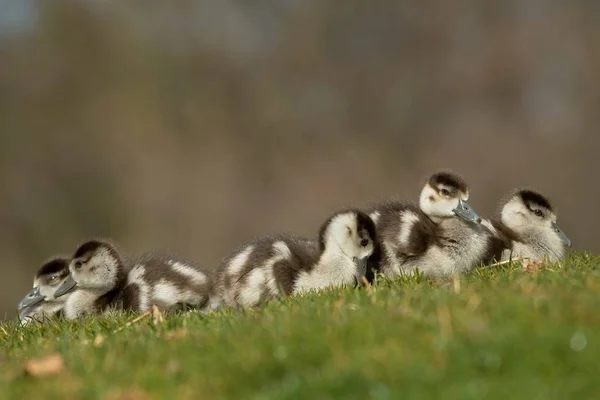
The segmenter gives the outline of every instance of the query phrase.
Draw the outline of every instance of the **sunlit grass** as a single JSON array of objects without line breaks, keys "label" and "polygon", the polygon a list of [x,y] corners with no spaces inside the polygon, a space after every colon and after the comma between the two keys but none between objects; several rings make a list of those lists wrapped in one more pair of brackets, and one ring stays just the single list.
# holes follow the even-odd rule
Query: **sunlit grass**
[{"label": "sunlit grass", "polygon": [[[127,393],[143,398],[233,398],[238,399],[405,398],[591,398],[600,397],[600,383],[596,377],[600,348],[600,271],[600,258],[580,253],[538,272],[527,272],[517,263],[493,269],[481,269],[456,281],[432,282],[420,277],[406,277],[393,281],[382,278],[370,289],[344,289],[274,301],[258,309],[170,317],[156,326],[150,317],[113,334],[134,316],[120,315],[77,322],[55,321],[48,324],[22,328],[7,322],[0,331],[0,394],[5,398],[100,398]],[[23,375],[24,361],[56,352],[67,361],[64,371],[54,378],[36,378]]]}]

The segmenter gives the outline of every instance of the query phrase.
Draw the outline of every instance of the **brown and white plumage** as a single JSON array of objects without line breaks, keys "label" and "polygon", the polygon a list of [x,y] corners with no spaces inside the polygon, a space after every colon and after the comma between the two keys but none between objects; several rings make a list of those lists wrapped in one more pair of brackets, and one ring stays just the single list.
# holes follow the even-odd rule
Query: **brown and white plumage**
[{"label": "brown and white plumage", "polygon": [[535,191],[521,188],[511,195],[504,203],[501,210],[500,219],[484,220],[482,224],[492,232],[499,242],[503,244],[503,248],[499,252],[497,246],[494,252],[494,258],[499,261],[517,257],[526,258],[531,261],[538,262],[546,260],[554,262],[563,258],[567,248],[571,246],[571,242],[562,230],[557,226],[557,218],[554,208],[546,197]]},{"label": "brown and white plumage", "polygon": [[65,316],[71,320],[89,314],[102,314],[114,309],[127,310],[140,313],[149,310],[153,304],[166,311],[177,310],[185,306],[201,307],[207,304],[212,281],[209,275],[195,265],[156,254],[148,254],[140,257],[133,262],[124,261],[115,246],[105,241],[91,240],[81,245],[75,253],[69,266],[71,276],[57,291],[56,297],[72,292],[65,306]]},{"label": "brown and white plumage", "polygon": [[397,201],[386,201],[371,208],[370,215],[376,220],[380,246],[376,251],[370,268],[378,269],[387,276],[411,274],[418,270],[427,276],[442,277],[471,270],[486,258],[487,253],[492,236],[488,230],[478,224],[481,220],[468,203],[469,191],[467,184],[461,177],[454,173],[444,171],[433,174],[425,184],[420,194],[418,207],[412,203]]},{"label": "brown and white plumage", "polygon": [[55,256],[44,263],[39,269],[34,277],[32,290],[19,302],[17,311],[22,325],[26,325],[30,322],[35,321],[42,322],[61,312],[68,297],[54,298],[54,291],[67,279],[69,272],[68,268],[69,262],[69,258],[64,256]]},{"label": "brown and white plumage", "polygon": [[243,246],[223,261],[217,272],[216,296],[212,308],[218,308],[222,305],[233,307],[251,307],[280,296],[304,292],[331,286],[341,286],[347,284],[355,284],[365,274],[366,260],[372,253],[376,239],[374,223],[367,215],[357,210],[345,210],[333,214],[321,227],[318,240],[303,238],[292,235],[279,235],[260,238]]}]

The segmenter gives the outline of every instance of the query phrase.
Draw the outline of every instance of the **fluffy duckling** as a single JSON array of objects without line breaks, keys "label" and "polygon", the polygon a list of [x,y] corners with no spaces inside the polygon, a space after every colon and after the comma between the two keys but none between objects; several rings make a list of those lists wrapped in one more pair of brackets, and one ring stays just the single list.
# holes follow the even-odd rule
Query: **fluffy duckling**
[{"label": "fluffy duckling", "polygon": [[51,317],[61,312],[67,298],[54,298],[54,291],[65,281],[69,273],[69,258],[61,256],[56,256],[45,262],[39,269],[34,277],[32,290],[19,302],[17,310],[22,325],[25,325],[32,321],[42,321]]},{"label": "fluffy duckling", "polygon": [[387,276],[414,273],[417,269],[426,276],[441,277],[469,271],[479,264],[486,256],[492,236],[490,232],[480,225],[481,219],[468,203],[469,189],[465,181],[455,173],[442,171],[433,174],[422,189],[419,200],[419,207],[409,203],[397,201],[389,201],[373,207],[370,212],[371,217],[376,220],[380,246],[376,251],[369,269],[378,269]]},{"label": "fluffy duckling", "polygon": [[83,244],[77,249],[69,266],[70,276],[56,292],[57,297],[73,291],[65,306],[65,316],[69,319],[75,319],[88,314],[106,313],[113,309],[120,309],[138,312],[146,312],[153,304],[166,311],[177,310],[186,305],[193,306],[201,306],[207,303],[211,280],[208,275],[203,272],[196,266],[155,255],[144,255],[134,262],[131,269],[120,255],[115,246],[105,241],[92,240]]},{"label": "fluffy duckling", "polygon": [[202,310],[208,305],[210,293],[212,292],[214,279],[213,272],[203,268],[189,261],[185,261],[180,258],[157,253],[149,253],[139,257],[132,263],[133,267],[128,274],[127,285],[132,288],[131,291],[135,300],[134,308],[140,312],[144,312],[150,309],[152,305],[156,305],[159,309],[168,312],[180,311],[189,309]]},{"label": "fluffy duckling", "polygon": [[481,223],[492,232],[502,246],[495,245],[491,252],[495,261],[506,260],[511,257],[522,257],[534,262],[548,261],[555,262],[563,258],[567,247],[571,247],[571,242],[557,224],[557,216],[549,200],[541,194],[532,190],[521,189],[512,194],[504,204],[501,210],[500,220],[485,220]]},{"label": "fluffy duckling", "polygon": [[375,225],[369,216],[357,210],[352,209],[336,212],[320,228],[318,241],[289,235],[282,235],[260,238],[253,242],[245,245],[224,260],[217,271],[216,300],[210,307],[217,308],[223,303],[228,306],[252,307],[275,297],[303,292],[326,287],[330,285],[339,286],[360,282],[365,273],[367,259],[373,252],[376,239]]},{"label": "fluffy duckling", "polygon": [[[123,300],[122,296],[126,285],[127,271],[116,248],[109,243],[96,240],[91,240],[78,247],[71,260],[69,266],[70,274],[63,284],[56,290],[55,297],[59,298],[69,293],[70,295],[65,304],[64,314],[67,319],[76,319],[89,314],[100,314],[105,312],[119,300]],[[132,300],[127,298],[127,307]]]}]

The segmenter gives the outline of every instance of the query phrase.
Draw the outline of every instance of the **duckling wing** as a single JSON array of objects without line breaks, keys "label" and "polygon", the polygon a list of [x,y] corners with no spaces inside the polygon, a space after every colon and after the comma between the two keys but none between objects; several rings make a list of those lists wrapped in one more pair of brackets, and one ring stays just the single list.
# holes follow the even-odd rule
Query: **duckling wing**
[{"label": "duckling wing", "polygon": [[284,243],[287,247],[287,254],[278,261],[273,264],[273,272],[276,284],[278,285],[280,292],[288,295],[292,293],[297,279],[300,273],[304,271],[309,272],[318,263],[320,250],[318,242],[312,239],[294,238],[290,238]]},{"label": "duckling wing", "polygon": [[264,236],[241,246],[229,255],[219,266],[216,275],[216,281],[215,296],[221,298],[223,302],[230,306],[238,306],[251,307],[287,292],[290,285],[289,281],[297,274],[298,263],[295,259],[298,250],[308,246],[317,246],[316,241],[312,242],[310,240],[282,234],[274,236]]},{"label": "duckling wing", "polygon": [[418,208],[407,206],[403,208],[382,215],[381,225],[379,229],[380,239],[393,249],[396,254],[406,256],[413,256],[424,253],[436,240],[437,226],[423,213]]},{"label": "duckling wing", "polygon": [[387,275],[400,270],[406,262],[425,253],[436,241],[437,226],[416,206],[410,203],[395,201],[387,201],[374,209],[378,216],[377,233],[377,242],[374,253],[368,264],[368,275],[373,275],[371,271],[378,270]]},{"label": "duckling wing", "polygon": [[135,259],[128,273],[128,285],[122,290],[121,299],[123,308],[139,312],[147,311],[151,305],[155,304],[167,310],[182,309],[181,304],[195,308],[202,308],[207,304],[214,282],[214,276],[212,271],[197,264],[168,253],[151,252],[143,254]]}]

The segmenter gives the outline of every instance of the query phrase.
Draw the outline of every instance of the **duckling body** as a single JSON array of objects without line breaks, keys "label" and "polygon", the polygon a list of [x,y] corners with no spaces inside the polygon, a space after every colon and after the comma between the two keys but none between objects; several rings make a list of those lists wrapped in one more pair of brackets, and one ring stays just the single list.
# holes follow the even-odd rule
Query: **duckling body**
[{"label": "duckling body", "polygon": [[489,242],[493,236],[488,230],[479,225],[480,218],[467,203],[469,195],[468,187],[462,178],[455,174],[447,172],[439,172],[432,175],[422,190],[418,207],[410,202],[390,201],[374,206],[369,214],[377,216],[377,228],[380,239],[380,247],[373,259],[372,268],[378,269],[387,276],[411,274],[418,270],[427,276],[443,277],[472,270],[486,255],[489,250]]},{"label": "duckling body", "polygon": [[57,292],[57,296],[73,291],[65,306],[65,316],[70,319],[75,319],[88,314],[98,314],[107,313],[115,309],[137,312],[144,312],[150,309],[153,304],[166,311],[180,310],[184,305],[201,306],[206,304],[211,282],[209,275],[194,265],[156,254],[148,254],[140,257],[131,264],[123,260],[115,246],[105,241],[92,240],[85,243],[78,248],[69,267],[72,279],[65,282]]},{"label": "duckling body", "polygon": [[153,253],[141,256],[133,263],[133,267],[127,276],[127,289],[124,293],[130,293],[128,299],[129,308],[141,312],[147,311],[153,304],[160,309],[167,311],[177,311],[188,307],[195,308],[202,308],[208,303],[213,284],[213,278],[210,272],[193,263],[163,254]]},{"label": "duckling body", "polygon": [[323,224],[319,233],[319,241],[292,235],[280,235],[260,238],[243,246],[223,261],[218,270],[216,291],[219,299],[212,307],[217,309],[222,303],[231,307],[252,307],[276,297],[305,292],[330,286],[341,286],[347,284],[354,284],[365,274],[366,260],[373,252],[375,237],[375,228],[371,219],[365,214],[357,210],[346,210],[335,213]]},{"label": "duckling body", "polygon": [[502,245],[501,251],[497,246],[492,252],[495,259],[504,261],[512,257],[526,258],[534,262],[548,261],[555,262],[563,258],[566,252],[566,248],[571,246],[571,242],[557,224],[557,218],[553,208],[548,199],[539,193],[531,190],[519,190],[508,198],[502,207],[500,219],[486,220],[482,223]]},{"label": "duckling body", "polygon": [[34,321],[41,322],[54,316],[61,312],[65,304],[67,297],[59,298],[54,298],[54,292],[66,279],[69,273],[68,267],[69,263],[69,258],[62,256],[56,256],[45,262],[39,269],[34,277],[32,290],[21,300],[18,306],[18,313],[22,326]]}]

